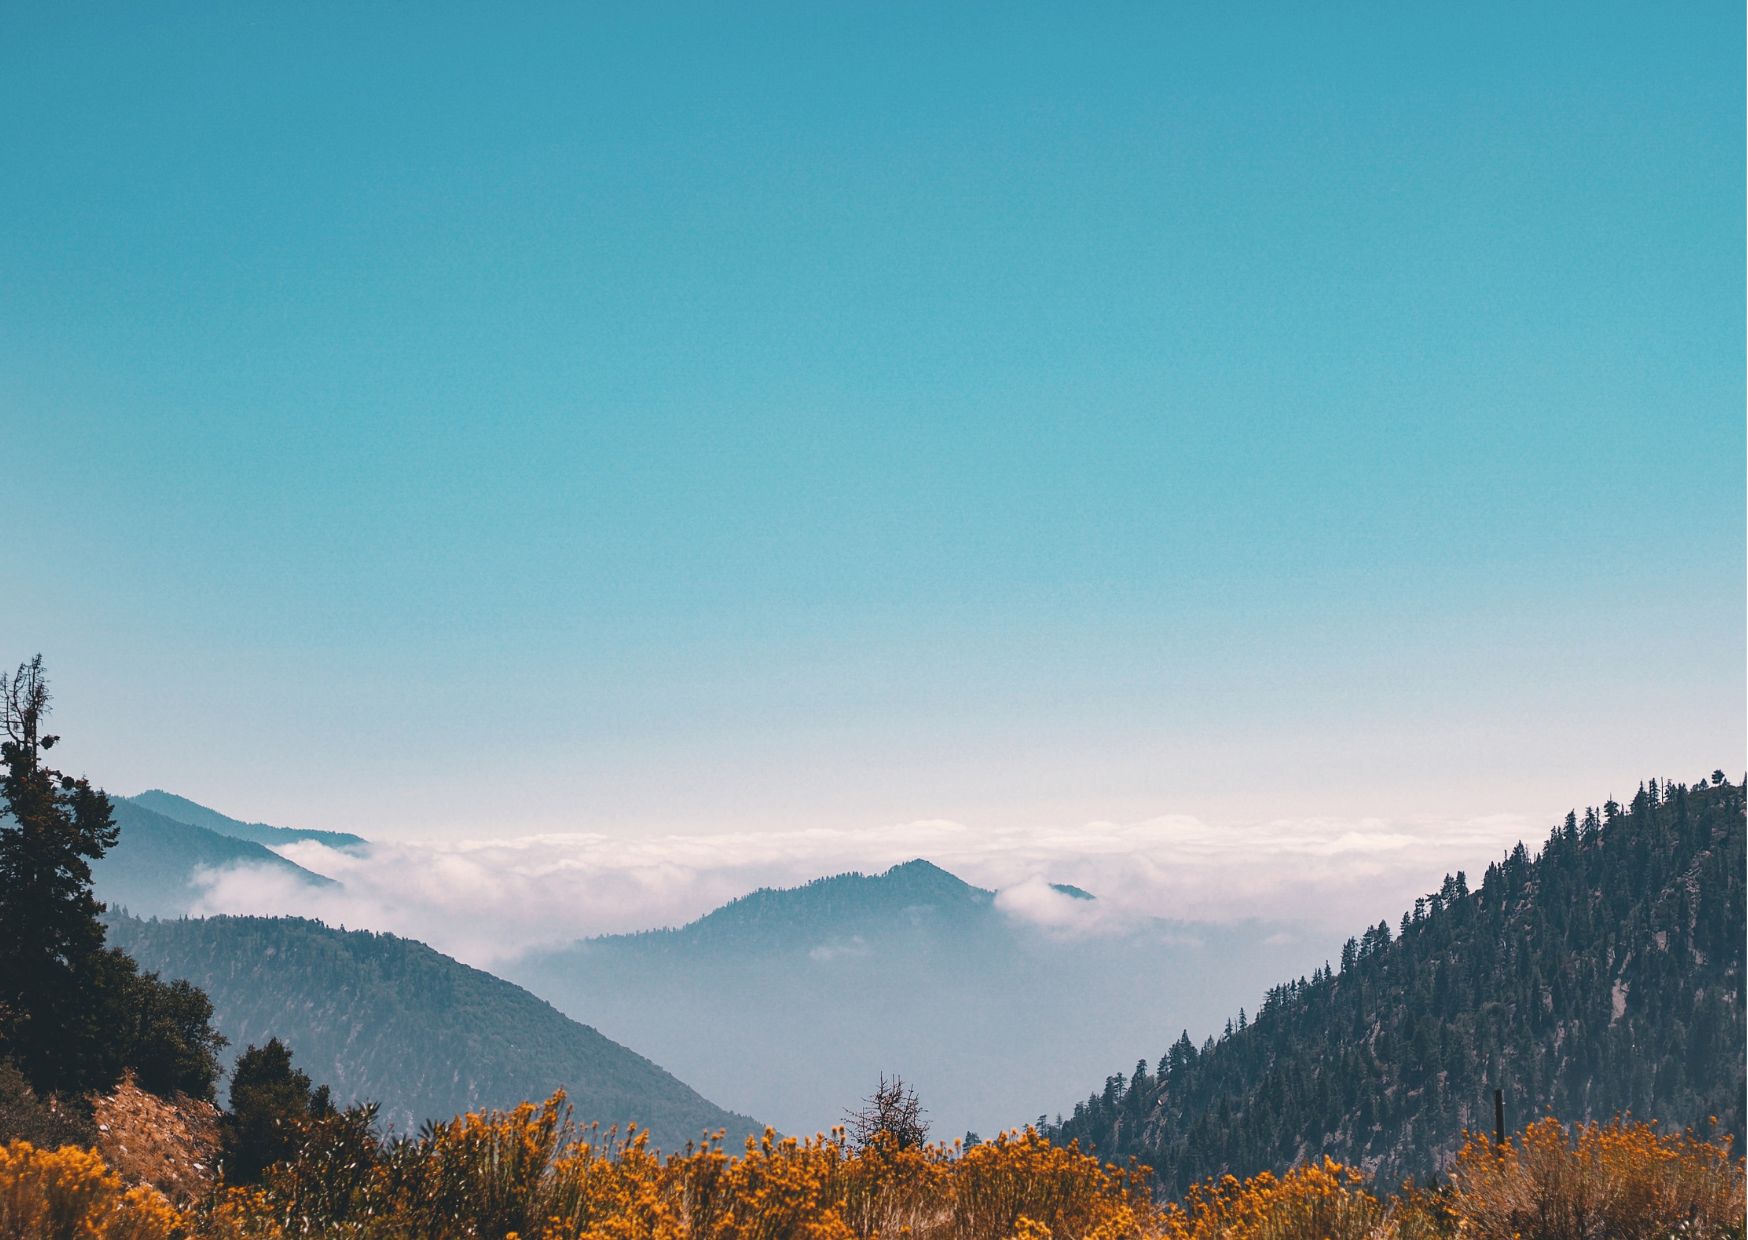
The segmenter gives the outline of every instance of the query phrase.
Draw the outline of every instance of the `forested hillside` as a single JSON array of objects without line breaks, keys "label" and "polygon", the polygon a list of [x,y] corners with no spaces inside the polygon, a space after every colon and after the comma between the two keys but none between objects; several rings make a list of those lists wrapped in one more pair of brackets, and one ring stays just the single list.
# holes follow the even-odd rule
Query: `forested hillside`
[{"label": "forested hillside", "polygon": [[200,871],[214,871],[236,866],[260,867],[313,886],[332,886],[332,880],[299,867],[262,844],[170,818],[128,798],[113,798],[110,803],[118,841],[91,864],[96,896],[105,903],[139,916],[178,916],[194,909],[202,893],[196,879]]},{"label": "forested hillside", "polygon": [[506,1107],[565,1088],[581,1121],[647,1127],[658,1145],[675,1150],[707,1130],[726,1129],[734,1142],[759,1125],[715,1106],[661,1068],[508,982],[461,964],[420,943],[386,934],[338,930],[304,919],[243,917],[154,921],[111,916],[108,938],[148,969],[191,981],[211,996],[216,1027],[230,1040],[230,1060],[247,1045],[278,1036],[315,1081],[331,1086],[336,1101],[372,1100],[382,1104],[384,1118],[405,1133],[426,1119],[445,1120],[471,1108]]},{"label": "forested hillside", "polygon": [[201,827],[219,834],[260,844],[271,848],[299,842],[315,842],[338,848],[354,847],[366,843],[363,838],[350,833],[310,829],[289,828],[239,820],[178,795],[153,788],[128,798],[112,798],[116,804],[126,801],[173,820]]},{"label": "forested hillside", "polygon": [[1705,1126],[1711,1115],[1740,1141],[1744,1115],[1744,792],[1719,775],[1692,787],[1650,782],[1624,811],[1614,803],[1567,818],[1534,860],[1521,845],[1471,889],[1462,873],[1447,879],[1392,927],[1382,922],[1348,943],[1339,966],[1272,989],[1252,1019],[1241,1014],[1225,1036],[1198,1047],[1181,1037],[1153,1067],[1114,1077],[1052,1131],[1114,1160],[1134,1156],[1151,1165],[1168,1193],[1217,1172],[1280,1169],[1323,1152],[1371,1169],[1383,1181],[1435,1172],[1452,1155],[1463,1127],[1490,1128],[1492,1090],[1501,1086],[1513,1124],[1551,1113],[1565,1120],[1612,1117],[1619,1111],[1671,1125]]}]

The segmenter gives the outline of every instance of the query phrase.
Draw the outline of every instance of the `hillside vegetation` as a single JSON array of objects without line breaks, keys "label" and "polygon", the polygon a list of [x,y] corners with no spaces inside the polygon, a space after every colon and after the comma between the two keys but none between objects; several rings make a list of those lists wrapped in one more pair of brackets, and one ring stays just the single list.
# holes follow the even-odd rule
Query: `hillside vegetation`
[{"label": "hillside vegetation", "polygon": [[605,1126],[636,1121],[664,1148],[678,1148],[709,1130],[725,1129],[735,1138],[758,1129],[754,1121],[718,1108],[647,1059],[570,1019],[522,989],[436,952],[423,944],[388,934],[338,930],[304,919],[245,917],[152,921],[110,916],[108,938],[147,968],[194,983],[212,999],[215,1026],[229,1039],[227,1066],[239,1050],[275,1035],[295,1053],[299,1066],[330,1088],[337,1103],[365,1100],[380,1103],[382,1117],[403,1132],[474,1109],[507,1106],[565,1088],[582,1115]]},{"label": "hillside vegetation", "polygon": [[641,1140],[610,1142],[566,1124],[561,1097],[503,1114],[466,1116],[406,1142],[383,1143],[357,1114],[332,1115],[310,1126],[296,1155],[270,1169],[260,1189],[229,1188],[181,1210],[148,1188],[130,1189],[93,1154],[71,1147],[54,1153],[21,1143],[0,1148],[0,1227],[17,1236],[61,1236],[109,1240],[863,1240],[902,1236],[920,1240],[1567,1240],[1740,1237],[1744,1205],[1742,1166],[1721,1146],[1625,1123],[1568,1132],[1552,1121],[1533,1125],[1504,1148],[1477,1139],[1462,1148],[1443,1191],[1373,1195],[1358,1172],[1326,1159],[1287,1172],[1201,1186],[1179,1205],[1157,1202],[1141,1169],[1119,1169],[1029,1131],[967,1148],[903,1146],[881,1136],[861,1147],[840,1139],[750,1139],[737,1156],[713,1145],[660,1159]]},{"label": "hillside vegetation", "polygon": [[1152,1165],[1167,1192],[1223,1171],[1282,1170],[1324,1151],[1388,1181],[1436,1172],[1450,1159],[1464,1127],[1492,1128],[1491,1091],[1500,1087],[1510,1116],[1605,1119],[1624,1112],[1670,1125],[1706,1125],[1710,1116],[1739,1141],[1744,1120],[1744,791],[1719,775],[1693,786],[1650,783],[1631,802],[1568,816],[1535,859],[1521,846],[1488,869],[1476,889],[1459,873],[1415,905],[1395,929],[1382,922],[1348,944],[1338,967],[1272,989],[1257,1012],[1199,1048],[1182,1037],[1150,1068],[1112,1077],[1051,1132],[1111,1159],[1138,1158]]},{"label": "hillside vegetation", "polygon": [[203,892],[197,878],[203,873],[238,866],[262,867],[281,876],[317,887],[332,887],[333,881],[296,865],[260,843],[166,816],[134,800],[112,797],[109,802],[118,840],[91,864],[95,896],[110,906],[140,916],[180,916],[195,909]]}]

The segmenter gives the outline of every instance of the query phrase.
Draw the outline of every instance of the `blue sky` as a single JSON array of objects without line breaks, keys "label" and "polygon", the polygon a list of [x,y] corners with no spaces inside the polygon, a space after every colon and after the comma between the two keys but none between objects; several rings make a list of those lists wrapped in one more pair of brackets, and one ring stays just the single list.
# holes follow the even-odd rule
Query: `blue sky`
[{"label": "blue sky", "polygon": [[1743,14],[1740,5],[1256,6],[481,6],[13,5],[0,23],[0,412],[11,513],[0,656],[49,660],[73,762],[118,791],[163,785],[245,816],[379,834],[838,828],[940,817],[995,826],[1191,814],[1219,822],[1296,814],[1553,813],[1662,773],[1688,779],[1744,756]]}]

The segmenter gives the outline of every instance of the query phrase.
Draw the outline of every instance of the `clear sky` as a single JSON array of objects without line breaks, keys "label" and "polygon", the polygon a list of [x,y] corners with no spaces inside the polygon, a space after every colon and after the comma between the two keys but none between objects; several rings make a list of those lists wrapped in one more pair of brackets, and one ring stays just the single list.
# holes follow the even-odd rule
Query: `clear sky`
[{"label": "clear sky", "polygon": [[1531,814],[1744,762],[1744,18],[1741,3],[1565,5],[770,5],[10,4],[0,16],[0,452],[6,491],[0,660],[46,655],[73,764],[119,792],[163,785],[245,817],[377,834],[836,828],[934,818],[1003,826],[1190,814],[1215,822],[1297,815]]}]

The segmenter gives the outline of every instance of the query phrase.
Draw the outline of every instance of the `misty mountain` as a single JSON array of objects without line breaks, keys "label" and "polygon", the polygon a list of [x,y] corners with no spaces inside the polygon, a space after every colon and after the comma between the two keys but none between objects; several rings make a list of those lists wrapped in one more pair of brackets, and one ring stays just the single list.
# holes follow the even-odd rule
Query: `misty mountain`
[{"label": "misty mountain", "polygon": [[707,1131],[726,1129],[731,1142],[761,1128],[755,1121],[717,1107],[649,1060],[566,1016],[519,987],[455,961],[416,941],[363,931],[342,931],[305,919],[237,917],[153,921],[110,915],[109,938],[147,969],[198,984],[213,1000],[215,1026],[231,1041],[225,1052],[227,1069],[246,1045],[278,1036],[315,1081],[330,1085],[338,1101],[373,1100],[382,1104],[382,1117],[403,1132],[472,1109],[509,1106],[565,1088],[581,1121],[646,1126],[662,1148],[676,1149]]},{"label": "misty mountain", "polygon": [[117,802],[125,800],[172,820],[200,827],[219,834],[273,848],[292,843],[311,841],[338,848],[358,846],[367,842],[361,837],[345,832],[288,828],[240,821],[180,796],[160,790],[152,789],[128,798],[111,798]]},{"label": "misty mountain", "polygon": [[260,843],[171,819],[129,798],[111,798],[119,842],[92,865],[94,887],[98,900],[140,916],[179,916],[193,909],[201,891],[194,880],[199,871],[246,865],[267,867],[316,886],[332,886],[332,880],[291,863]]},{"label": "misty mountain", "polygon": [[[1073,1102],[1075,1083],[1137,1047],[1162,1022],[1208,1030],[1285,969],[1323,959],[1323,944],[1280,935],[1257,923],[1222,928],[1155,921],[1051,930],[1012,916],[993,895],[919,859],[877,875],[843,874],[790,889],[761,889],[680,928],[596,938],[528,954],[502,970],[566,1011],[585,1015],[608,1035],[641,1047],[726,1105],[756,1111],[788,1132],[809,1133],[831,1127],[886,1074],[900,1073],[918,1089],[939,1137],[1018,1125]],[[1079,890],[1056,892],[1059,902],[1090,913],[1098,902]]]},{"label": "misty mountain", "polygon": [[1112,1076],[1051,1133],[1059,1140],[1078,1139],[1108,1159],[1140,1158],[1171,1194],[1209,1175],[1277,1170],[1323,1152],[1373,1171],[1384,1183],[1434,1172],[1454,1150],[1465,1127],[1492,1130],[1492,1090],[1503,1087],[1512,1126],[1550,1113],[1566,1121],[1632,1116],[1709,1133],[1708,1117],[1742,1141],[1747,1037],[1744,1006],[1745,840],[1743,790],[1716,776],[1714,785],[1642,787],[1627,811],[1615,804],[1567,818],[1533,860],[1521,844],[1471,889],[1461,873],[1415,904],[1395,932],[1383,922],[1346,944],[1340,967],[1273,988],[1254,1018],[1201,1047],[1158,1027],[1158,1065]]}]

